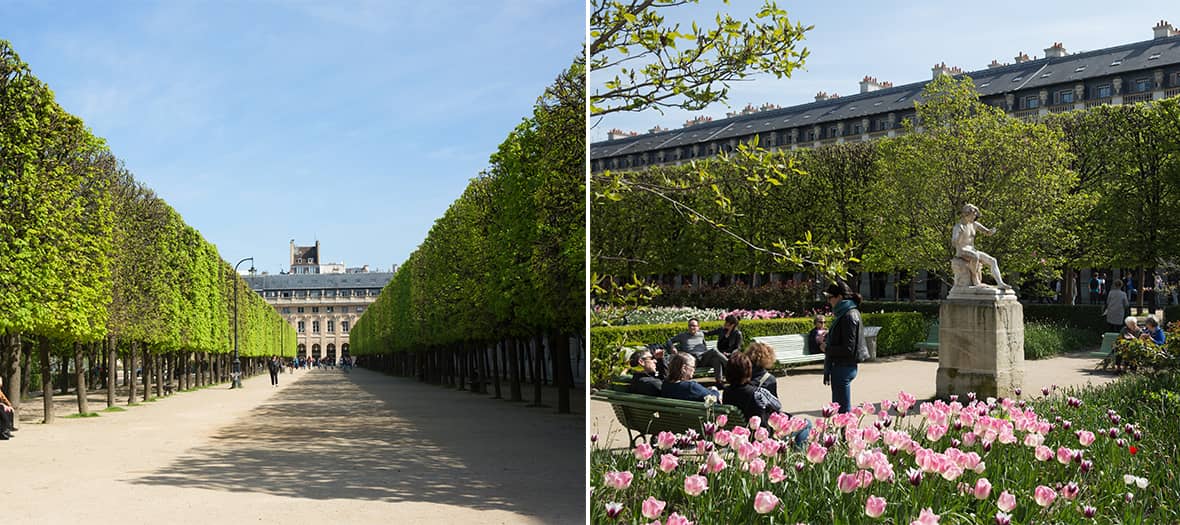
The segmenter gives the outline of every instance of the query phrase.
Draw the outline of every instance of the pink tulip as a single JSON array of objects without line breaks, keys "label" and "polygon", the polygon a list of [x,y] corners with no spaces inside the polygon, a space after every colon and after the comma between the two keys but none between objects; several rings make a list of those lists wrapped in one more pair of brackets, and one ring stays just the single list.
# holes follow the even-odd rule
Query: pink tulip
[{"label": "pink tulip", "polygon": [[605,508],[606,512],[608,518],[612,519],[616,519],[621,513],[624,507],[621,503],[613,502],[605,504]]},{"label": "pink tulip", "polygon": [[662,513],[666,505],[666,502],[658,500],[650,496],[642,503],[642,515],[649,519],[657,519]]},{"label": "pink tulip", "polygon": [[855,474],[840,473],[838,476],[837,484],[840,491],[844,493],[850,493],[859,488],[859,483]]},{"label": "pink tulip", "polygon": [[724,414],[717,416],[716,421],[716,425],[719,427],[725,427],[728,422],[728,417]]},{"label": "pink tulip", "polygon": [[761,455],[768,457],[774,457],[784,445],[782,442],[775,440],[766,440],[761,443]]},{"label": "pink tulip", "polygon": [[761,416],[751,416],[748,421],[748,425],[747,425],[749,429],[754,430],[761,428]]},{"label": "pink tulip", "polygon": [[751,461],[747,464],[746,469],[749,473],[755,476],[759,476],[764,472],[766,465],[765,461],[760,458],[756,458]]},{"label": "pink tulip", "polygon": [[1088,446],[1094,442],[1095,438],[1095,434],[1092,432],[1082,430],[1084,431],[1078,431],[1077,435],[1079,442],[1082,446]]},{"label": "pink tulip", "polygon": [[822,463],[827,453],[827,449],[815,443],[811,443],[808,449],[806,456],[809,461],[814,464]]},{"label": "pink tulip", "polygon": [[1087,518],[1092,518],[1095,516],[1097,508],[1089,505],[1085,505],[1082,509],[1083,515]]},{"label": "pink tulip", "polygon": [[987,499],[990,495],[992,487],[991,483],[985,478],[979,478],[975,484],[973,493],[976,499],[983,500]]},{"label": "pink tulip", "polygon": [[1047,446],[1041,445],[1036,447],[1035,452],[1035,456],[1037,460],[1042,461],[1048,461],[1053,455],[1052,451]]},{"label": "pink tulip", "polygon": [[1004,512],[1010,512],[1015,508],[1017,503],[1014,495],[1005,490],[1000,495],[997,502],[997,506]]},{"label": "pink tulip", "polygon": [[725,469],[727,465],[726,463],[716,451],[709,453],[706,462],[709,473],[717,473]]},{"label": "pink tulip", "polygon": [[694,522],[690,521],[685,517],[675,512],[666,520],[665,525],[694,525]]},{"label": "pink tulip", "polygon": [[628,471],[619,472],[617,471],[606,472],[604,479],[605,484],[613,489],[620,490],[627,489],[630,485],[633,479],[633,474]]},{"label": "pink tulip", "polygon": [[933,513],[933,511],[929,508],[923,508],[917,520],[912,521],[910,525],[939,525],[939,515]]},{"label": "pink tulip", "polygon": [[926,430],[926,436],[929,441],[935,442],[941,439],[949,429],[944,425],[930,425]]},{"label": "pink tulip", "polygon": [[747,462],[760,455],[760,447],[750,443],[742,443],[737,447],[738,456],[742,461]]},{"label": "pink tulip", "polygon": [[761,491],[756,494],[754,501],[754,508],[758,514],[766,514],[773,511],[778,505],[780,501],[775,495],[767,491]]},{"label": "pink tulip", "polygon": [[684,486],[684,491],[691,496],[698,496],[707,490],[708,488],[707,478],[699,475],[685,477]]},{"label": "pink tulip", "polygon": [[646,461],[651,458],[654,453],[654,449],[649,444],[645,443],[641,443],[635,447],[634,454],[637,459]]},{"label": "pink tulip", "polygon": [[995,521],[996,525],[1011,525],[1011,515],[1007,514],[1002,511],[997,511],[995,517]]},{"label": "pink tulip", "polygon": [[714,443],[719,446],[728,446],[732,440],[732,436],[731,432],[724,430],[719,430],[715,432],[713,439]]},{"label": "pink tulip", "polygon": [[665,473],[670,473],[678,467],[678,458],[671,454],[663,454],[660,459],[659,469]]},{"label": "pink tulip", "polygon": [[770,469],[768,476],[772,483],[777,483],[781,482],[786,479],[786,473],[780,466],[775,466]]},{"label": "pink tulip", "polygon": [[866,500],[865,509],[865,514],[872,518],[877,518],[884,514],[887,503],[885,499],[877,496],[871,496]]},{"label": "pink tulip", "polygon": [[1061,496],[1068,500],[1074,500],[1077,496],[1081,488],[1076,483],[1071,481],[1064,486],[1061,490]]},{"label": "pink tulip", "polygon": [[1046,486],[1040,485],[1036,487],[1034,494],[1034,499],[1041,507],[1047,507],[1053,503],[1057,497],[1057,492]]},{"label": "pink tulip", "polygon": [[676,444],[676,436],[670,432],[662,431],[657,435],[657,445],[660,449],[665,450],[671,449]]},{"label": "pink tulip", "polygon": [[1057,459],[1062,465],[1066,465],[1073,461],[1073,451],[1067,448],[1063,447],[1059,447],[1056,454]]},{"label": "pink tulip", "polygon": [[896,406],[897,412],[900,414],[905,414],[916,401],[916,397],[906,392],[902,391],[898,393],[899,400]]}]

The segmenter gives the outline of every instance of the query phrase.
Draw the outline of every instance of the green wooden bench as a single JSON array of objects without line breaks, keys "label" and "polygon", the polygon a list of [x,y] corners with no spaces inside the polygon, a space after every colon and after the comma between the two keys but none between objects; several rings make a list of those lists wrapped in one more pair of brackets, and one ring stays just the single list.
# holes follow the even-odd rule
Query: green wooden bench
[{"label": "green wooden bench", "polygon": [[622,377],[612,381],[611,389],[598,390],[591,399],[610,403],[618,421],[627,429],[632,447],[643,441],[646,436],[653,436],[663,431],[682,433],[689,429],[701,432],[703,423],[714,420],[718,415],[725,414],[728,418],[726,429],[745,424],[745,420],[739,408],[729,405],[715,404],[707,409],[704,402],[688,401],[621,392],[613,389],[621,385],[625,388]]},{"label": "green wooden bench", "polygon": [[819,362],[823,362],[825,357],[824,353],[808,354],[806,348],[806,334],[787,334],[786,335],[766,336],[755,337],[754,341],[766,344],[774,350],[777,363],[784,366],[789,366]]},{"label": "green wooden bench", "polygon": [[939,342],[939,323],[937,322],[932,323],[928,331],[927,340],[915,344],[916,349],[926,351],[926,357],[931,357],[938,352]]},{"label": "green wooden bench", "polygon": [[1106,358],[1112,356],[1113,345],[1119,336],[1119,332],[1107,332],[1103,334],[1102,343],[1100,349],[1089,354],[1092,357]]}]

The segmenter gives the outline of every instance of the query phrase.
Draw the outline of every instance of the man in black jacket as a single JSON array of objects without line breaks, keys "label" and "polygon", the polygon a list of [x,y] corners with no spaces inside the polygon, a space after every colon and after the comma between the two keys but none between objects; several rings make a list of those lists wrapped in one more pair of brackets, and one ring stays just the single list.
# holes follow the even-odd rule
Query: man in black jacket
[{"label": "man in black jacket", "polygon": [[658,376],[656,369],[656,360],[647,349],[634,352],[630,357],[630,364],[632,371],[632,378],[627,392],[655,396],[659,396],[662,389],[662,381]]}]

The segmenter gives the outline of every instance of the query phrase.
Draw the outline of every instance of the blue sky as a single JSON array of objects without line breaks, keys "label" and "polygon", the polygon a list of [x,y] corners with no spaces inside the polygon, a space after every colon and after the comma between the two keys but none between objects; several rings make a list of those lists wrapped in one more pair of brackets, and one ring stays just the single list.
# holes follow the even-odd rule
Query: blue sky
[{"label": "blue sky", "polygon": [[530,110],[538,94],[582,49],[585,29],[585,6],[571,0],[533,0],[418,2],[388,0],[304,1],[24,1],[0,0],[0,38],[8,39],[36,76],[53,88],[60,105],[86,122],[138,178],[166,200],[231,262],[253,255],[258,269],[274,273],[287,266],[289,240],[306,245],[321,240],[323,260],[385,269],[402,262],[422,241],[433,223],[487,164],[489,156]]},{"label": "blue sky", "polygon": [[[983,69],[994,59],[1010,64],[1020,51],[1039,57],[1055,42],[1062,42],[1069,53],[1152,39],[1152,28],[1161,18],[1180,28],[1180,5],[1174,0],[1143,0],[1122,3],[1106,1],[1081,0],[1052,5],[1006,0],[987,2],[953,2],[922,0],[907,2],[881,2],[838,0],[819,2],[781,2],[777,2],[793,19],[815,28],[807,32],[803,45],[811,51],[803,70],[796,70],[789,80],[763,76],[731,84],[729,106],[718,104],[697,112],[675,111],[615,114],[591,121],[591,142],[605,140],[608,130],[615,128],[643,133],[657,125],[673,130],[697,114],[723,118],[727,111],[768,102],[786,107],[813,101],[817,92],[857,94],[860,80],[867,75],[899,85],[930,79],[932,65],[943,62],[970,71]],[[760,0],[733,0],[727,5],[708,1],[680,10],[668,20],[708,22],[718,10],[729,12],[736,18],[747,19],[763,4]],[[590,80],[591,93],[604,80],[593,76]]]}]

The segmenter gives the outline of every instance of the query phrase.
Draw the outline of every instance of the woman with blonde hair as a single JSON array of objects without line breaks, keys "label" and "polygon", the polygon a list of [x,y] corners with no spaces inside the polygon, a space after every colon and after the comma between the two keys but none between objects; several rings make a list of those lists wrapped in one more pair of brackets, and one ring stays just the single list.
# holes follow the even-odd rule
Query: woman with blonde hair
[{"label": "woman with blonde hair", "polygon": [[775,355],[773,350],[769,345],[759,342],[754,342],[747,346],[745,353],[752,365],[751,378],[752,383],[765,388],[777,397],[777,389],[775,377],[769,371],[774,365],[776,361]]},{"label": "woman with blonde hair", "polygon": [[668,375],[661,388],[661,396],[689,401],[704,401],[706,397],[710,395],[720,397],[715,389],[710,389],[692,380],[696,365],[696,359],[690,354],[686,352],[680,352],[673,357],[668,367]]}]

